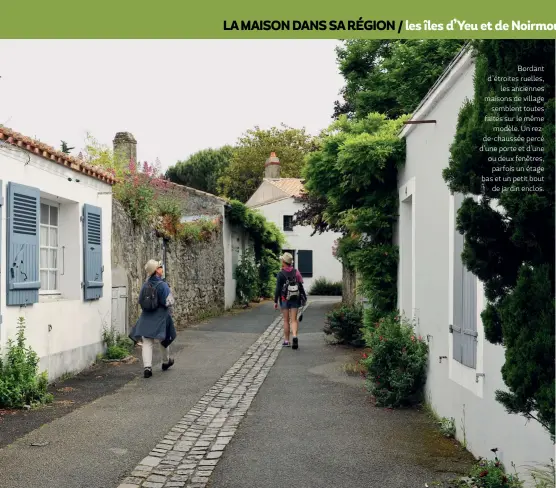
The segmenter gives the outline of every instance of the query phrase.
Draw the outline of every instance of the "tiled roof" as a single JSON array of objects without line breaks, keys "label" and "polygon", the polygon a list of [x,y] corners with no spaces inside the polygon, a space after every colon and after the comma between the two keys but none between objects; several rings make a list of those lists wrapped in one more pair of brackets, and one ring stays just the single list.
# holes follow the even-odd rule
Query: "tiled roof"
[{"label": "tiled roof", "polygon": [[278,179],[266,178],[263,180],[267,181],[275,186],[291,197],[300,197],[304,189],[303,180],[296,178],[280,178]]},{"label": "tiled roof", "polygon": [[111,185],[117,182],[115,176],[100,168],[91,165],[77,158],[57,150],[52,147],[4,127],[0,127],[0,141],[13,145],[20,148],[78,172],[97,179]]}]

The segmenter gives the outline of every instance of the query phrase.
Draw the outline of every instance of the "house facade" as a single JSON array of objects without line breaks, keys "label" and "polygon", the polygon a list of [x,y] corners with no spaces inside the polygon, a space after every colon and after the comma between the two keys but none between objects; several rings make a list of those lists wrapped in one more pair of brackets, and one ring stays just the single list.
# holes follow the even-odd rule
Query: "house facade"
[{"label": "house facade", "polygon": [[245,205],[258,211],[268,220],[276,224],[283,232],[286,238],[286,243],[283,251],[290,252],[294,257],[294,265],[300,272],[303,277],[306,290],[309,291],[313,282],[319,278],[325,278],[330,281],[337,282],[342,281],[342,264],[334,257],[332,249],[336,240],[342,236],[338,233],[328,232],[312,235],[313,229],[309,226],[302,226],[294,225],[294,215],[304,207],[299,200],[304,188],[302,180],[295,178],[280,178],[280,162],[276,154],[272,153],[265,164],[265,179]]},{"label": "house facade", "polygon": [[27,342],[40,357],[40,369],[48,371],[49,379],[54,379],[65,373],[80,370],[91,364],[102,349],[102,328],[111,324],[111,261],[110,256],[112,191],[113,177],[71,156],[5,128],[0,128],[0,201],[1,205],[0,252],[0,352],[4,354],[9,339],[15,339],[20,318],[24,319]]},{"label": "house facade", "polygon": [[525,473],[525,466],[537,462],[546,463],[554,454],[554,447],[547,432],[535,422],[526,423],[524,417],[508,414],[495,399],[495,390],[506,389],[501,374],[504,357],[504,347],[491,344],[485,338],[480,314],[485,307],[483,284],[462,264],[463,237],[455,228],[456,215],[463,198],[460,194],[452,195],[442,177],[442,170],[448,166],[451,145],[454,139],[459,111],[465,100],[474,97],[474,60],[469,52],[463,50],[447,69],[413,114],[413,121],[434,121],[430,123],[407,125],[400,135],[407,141],[406,163],[399,176],[399,221],[395,240],[400,249],[398,285],[398,305],[403,314],[415,320],[418,333],[429,341],[430,357],[427,390],[428,400],[440,417],[455,418],[458,439],[476,456],[492,458],[491,448],[498,448],[498,456],[506,466],[515,463],[519,472]]}]

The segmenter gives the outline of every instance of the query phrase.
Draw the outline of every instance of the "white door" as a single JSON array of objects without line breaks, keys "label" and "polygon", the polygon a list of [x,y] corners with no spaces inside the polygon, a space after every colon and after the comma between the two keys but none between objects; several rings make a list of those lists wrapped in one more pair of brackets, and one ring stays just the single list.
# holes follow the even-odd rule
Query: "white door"
[{"label": "white door", "polygon": [[118,332],[127,336],[127,291],[126,287],[114,287],[112,290],[112,327]]}]

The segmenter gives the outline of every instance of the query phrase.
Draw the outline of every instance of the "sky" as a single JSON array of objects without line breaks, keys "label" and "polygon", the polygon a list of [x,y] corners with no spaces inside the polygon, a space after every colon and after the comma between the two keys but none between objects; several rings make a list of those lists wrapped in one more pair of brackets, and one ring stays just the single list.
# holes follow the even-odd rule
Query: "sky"
[{"label": "sky", "polygon": [[84,147],[87,131],[100,142],[110,146],[116,132],[131,132],[138,142],[138,160],[153,162],[158,158],[163,169],[201,149],[235,143],[241,134],[257,125],[264,129],[284,124],[316,134],[331,123],[334,103],[344,82],[338,71],[334,49],[339,41],[321,40],[0,40],[0,124],[59,149],[61,139],[76,149],[71,153],[76,155]]}]

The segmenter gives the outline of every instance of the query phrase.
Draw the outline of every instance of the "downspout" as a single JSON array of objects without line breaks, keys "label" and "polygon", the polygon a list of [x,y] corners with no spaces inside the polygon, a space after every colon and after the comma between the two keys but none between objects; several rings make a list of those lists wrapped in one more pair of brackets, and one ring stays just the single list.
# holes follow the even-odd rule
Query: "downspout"
[{"label": "downspout", "polygon": [[163,259],[164,275],[164,279],[167,283],[169,274],[167,264],[167,247],[168,239],[164,237],[163,238]]}]

